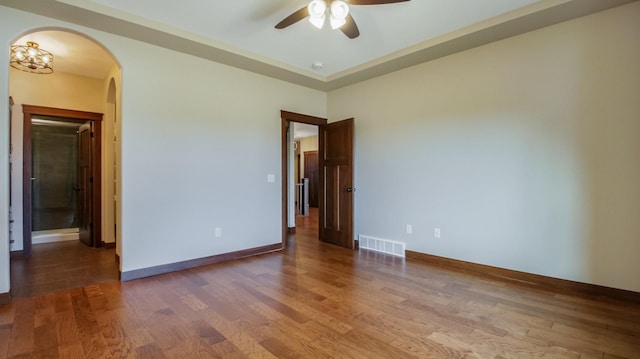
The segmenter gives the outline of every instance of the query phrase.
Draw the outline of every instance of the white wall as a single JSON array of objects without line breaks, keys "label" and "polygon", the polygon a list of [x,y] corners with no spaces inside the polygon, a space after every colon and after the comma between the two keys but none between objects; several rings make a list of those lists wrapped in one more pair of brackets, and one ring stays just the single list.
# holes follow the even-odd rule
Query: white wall
[{"label": "white wall", "polygon": [[[495,266],[636,291],[640,291],[640,160],[640,40],[640,3],[635,3],[494,43],[331,92],[328,101],[331,121],[355,116],[356,233],[404,241],[410,250]],[[442,229],[442,239],[433,239],[434,226]],[[413,224],[413,235],[405,235],[405,224]]]},{"label": "white wall", "polygon": [[[56,26],[77,30],[97,40],[112,52],[122,66],[121,140],[122,174],[121,192],[122,270],[127,271],[281,242],[280,109],[326,117],[326,94],[219,64],[135,41],[3,7],[0,9],[0,54],[6,67],[10,42],[23,33],[39,27]],[[6,221],[0,219],[0,256],[8,258]],[[0,138],[0,170],[6,175],[7,139],[4,135]],[[0,293],[8,289],[8,259],[0,270]],[[0,95],[7,94],[8,70],[0,73]],[[222,227],[222,238],[214,238],[214,227]],[[267,183],[266,176],[270,173],[276,174],[276,183]],[[4,128],[8,128],[5,111],[0,116]],[[0,218],[7,211],[3,204]]]},{"label": "white wall", "polygon": [[68,109],[102,113],[104,108],[103,81],[98,79],[58,72],[48,75],[35,75],[11,68],[10,73],[10,94],[16,103],[13,108],[12,129],[12,136],[13,152],[12,156],[13,168],[11,176],[12,180],[12,217],[14,221],[11,238],[15,241],[11,246],[12,251],[23,250],[23,207],[22,203],[23,193],[23,168],[22,164],[23,158],[23,118],[22,105],[24,104]]},{"label": "white wall", "polygon": [[[8,293],[10,288],[10,274],[9,269],[10,259],[9,236],[9,151],[9,138],[10,140],[9,125],[10,121],[9,114],[8,101],[0,101],[0,206],[0,294]],[[0,33],[0,60],[0,68],[8,69],[9,65],[9,45]],[[0,98],[9,99],[7,71],[4,72],[0,71],[0,76],[4,76],[0,82]]]},{"label": "white wall", "polygon": [[[323,116],[326,110],[326,96],[322,93],[137,42],[123,41],[128,46],[119,57],[123,66],[122,143],[122,189],[123,271],[277,243],[281,241],[280,110],[285,109]],[[222,228],[222,238],[213,238],[214,227]],[[267,176],[276,173],[276,183],[267,183]]]}]

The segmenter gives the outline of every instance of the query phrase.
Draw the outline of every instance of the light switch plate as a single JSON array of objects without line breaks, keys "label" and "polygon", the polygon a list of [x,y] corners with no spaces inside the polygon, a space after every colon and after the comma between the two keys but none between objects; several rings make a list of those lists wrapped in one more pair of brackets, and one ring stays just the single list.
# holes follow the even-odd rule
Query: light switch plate
[{"label": "light switch plate", "polygon": [[270,183],[274,183],[275,181],[275,175],[273,174],[268,174],[267,177],[267,182]]}]

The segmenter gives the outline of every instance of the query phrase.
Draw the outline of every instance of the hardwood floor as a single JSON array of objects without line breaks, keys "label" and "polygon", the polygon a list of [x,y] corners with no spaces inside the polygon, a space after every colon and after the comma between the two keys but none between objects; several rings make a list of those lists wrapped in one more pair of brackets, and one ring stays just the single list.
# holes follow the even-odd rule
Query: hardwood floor
[{"label": "hardwood floor", "polygon": [[89,247],[77,241],[65,241],[67,242],[37,244],[32,246],[32,254],[31,258],[25,258],[20,254],[13,254],[11,258],[11,284],[13,297],[25,297],[106,282],[118,280],[118,268],[115,258],[115,249],[95,248]]},{"label": "hardwood floor", "polygon": [[356,252],[321,243],[314,239],[317,223],[314,218],[302,218],[285,251],[128,282],[110,282],[14,300],[0,309],[0,357],[7,358],[394,358],[640,358],[640,304],[628,302],[545,291],[432,266],[420,261],[408,261],[364,251]]}]

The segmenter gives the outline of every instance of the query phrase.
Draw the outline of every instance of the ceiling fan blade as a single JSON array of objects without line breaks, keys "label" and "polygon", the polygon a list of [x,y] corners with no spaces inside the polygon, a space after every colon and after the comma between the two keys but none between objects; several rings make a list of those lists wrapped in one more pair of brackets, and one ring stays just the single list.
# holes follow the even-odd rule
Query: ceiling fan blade
[{"label": "ceiling fan blade", "polygon": [[409,0],[350,0],[347,2],[351,5],[372,5],[389,4],[402,2],[411,1]]},{"label": "ceiling fan blade", "polygon": [[276,29],[283,29],[294,24],[303,19],[309,16],[308,7],[306,6],[288,16],[275,26]]},{"label": "ceiling fan blade", "polygon": [[346,22],[340,29],[345,35],[351,39],[353,39],[357,38],[360,34],[359,30],[351,14],[348,14],[346,18],[345,17]]}]

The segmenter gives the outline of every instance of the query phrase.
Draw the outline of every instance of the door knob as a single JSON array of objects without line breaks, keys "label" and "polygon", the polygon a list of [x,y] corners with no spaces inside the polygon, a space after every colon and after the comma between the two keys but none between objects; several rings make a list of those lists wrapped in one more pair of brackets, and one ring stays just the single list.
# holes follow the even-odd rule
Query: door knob
[{"label": "door knob", "polygon": [[352,192],[355,192],[356,190],[356,188],[349,187],[345,190],[350,193]]}]

